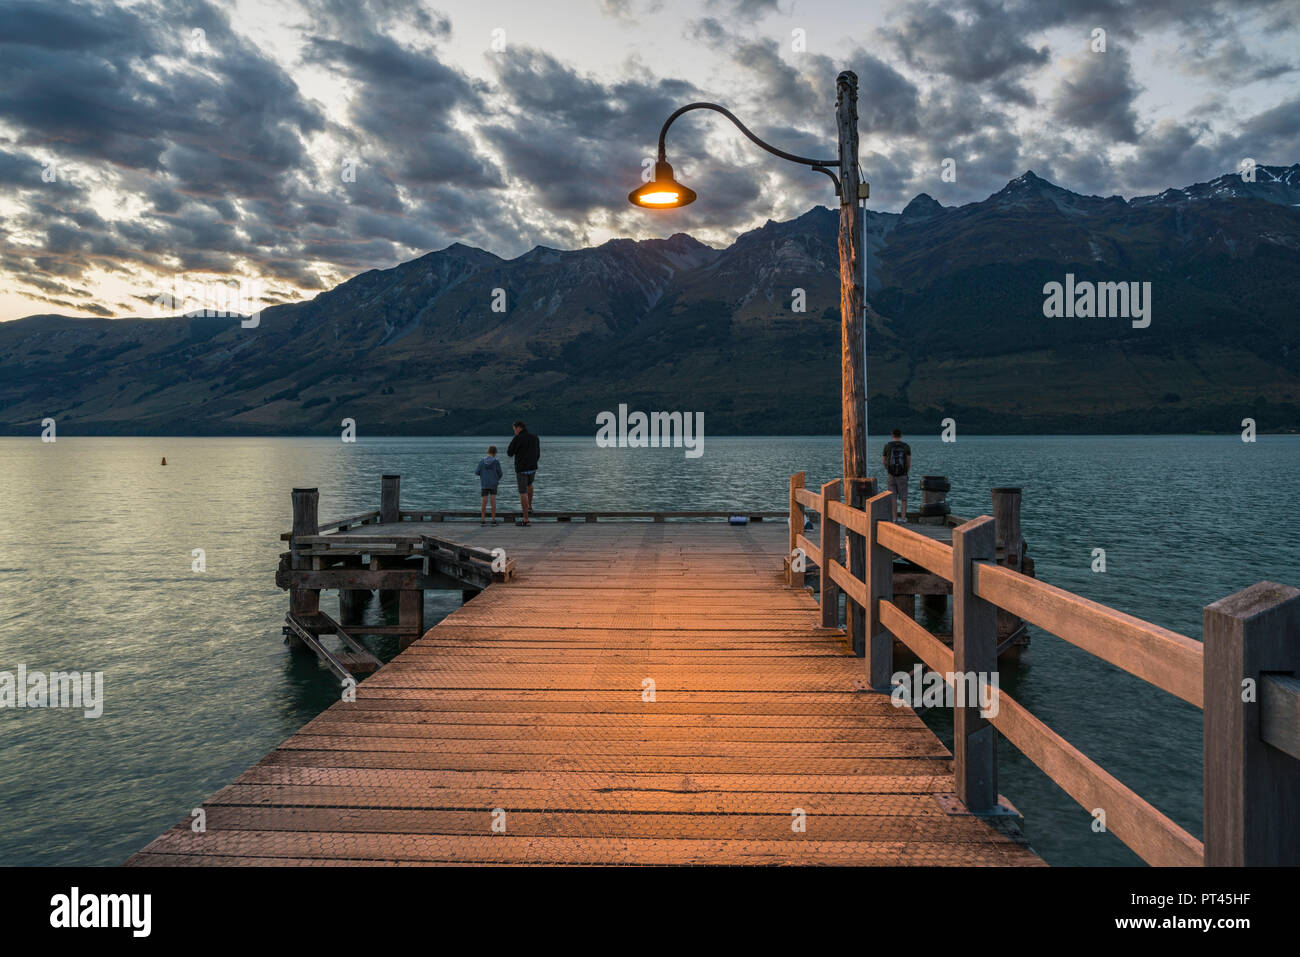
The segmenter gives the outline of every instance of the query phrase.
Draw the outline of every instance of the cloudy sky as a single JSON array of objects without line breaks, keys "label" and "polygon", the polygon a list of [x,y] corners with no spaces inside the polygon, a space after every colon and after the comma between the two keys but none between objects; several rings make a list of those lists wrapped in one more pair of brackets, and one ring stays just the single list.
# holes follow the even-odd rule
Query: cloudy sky
[{"label": "cloudy sky", "polygon": [[[720,101],[776,146],[805,155],[834,155],[834,77],[848,67],[861,77],[862,158],[875,209],[897,210],[920,191],[950,205],[982,199],[1026,169],[1079,192],[1131,196],[1210,179],[1245,159],[1285,166],[1300,160],[1300,5],[1293,0],[1185,3],[1177,0],[935,0],[879,4],[862,0],[175,0],[109,3],[62,0],[0,0],[0,320],[47,312],[86,316],[152,315],[155,298],[184,280],[241,278],[266,292],[266,303],[304,298],[369,268],[383,268],[459,241],[511,258],[539,244],[567,248],[685,231],[718,245],[769,219],[787,219],[834,199],[825,176],[762,154],[713,113],[695,111],[673,125],[668,160],[701,198],[685,210],[645,212],[626,203],[668,113],[690,100]],[[941,180],[943,159],[956,160],[956,182]],[[1105,52],[1092,51],[1097,29],[1105,30]]]}]

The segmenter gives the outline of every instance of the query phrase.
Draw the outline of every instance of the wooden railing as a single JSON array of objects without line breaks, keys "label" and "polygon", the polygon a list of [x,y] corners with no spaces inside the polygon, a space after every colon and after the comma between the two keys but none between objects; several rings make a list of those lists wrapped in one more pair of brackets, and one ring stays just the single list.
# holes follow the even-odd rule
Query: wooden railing
[{"label": "wooden railing", "polygon": [[361,526],[371,524],[378,524],[380,520],[380,514],[379,510],[375,510],[354,516],[320,525],[318,530],[322,533],[333,530],[345,531],[355,526]]},{"label": "wooden railing", "polygon": [[[803,472],[790,478],[790,550],[801,549],[809,567],[819,569],[822,625],[838,627],[838,593],[844,592],[850,614],[862,615],[867,638],[860,651],[871,690],[891,692],[895,638],[953,687],[997,672],[997,610],[1008,612],[1203,710],[1204,841],[1197,840],[998,688],[995,708],[983,717],[979,701],[954,697],[954,778],[958,798],[975,814],[997,813],[996,729],[1088,812],[1104,812],[1105,827],[1151,865],[1300,865],[1300,589],[1264,581],[1203,608],[1203,643],[995,564],[994,518],[984,515],[953,528],[951,546],[894,523],[894,495],[872,495],[859,510],[843,503],[841,479],[824,484],[819,494],[805,490]],[[953,643],[951,648],[891,603],[895,556],[913,562],[953,584]],[[852,570],[841,561],[841,534],[864,549],[865,561]],[[803,533],[808,511],[820,516],[818,542]]]},{"label": "wooden railing", "polygon": [[[584,521],[592,523],[604,520],[647,520],[658,523],[673,520],[742,519],[759,523],[766,519],[785,519],[785,513],[777,511],[745,510],[646,511],[562,510],[530,510],[530,519],[552,519],[558,522]],[[398,521],[423,522],[440,522],[459,519],[478,520],[481,512],[473,510],[400,510]],[[521,513],[499,507],[497,514],[499,519],[510,522]]]},{"label": "wooden railing", "polygon": [[[314,526],[313,535],[319,536],[334,532],[344,532],[360,527],[374,525],[388,525],[406,522],[438,522],[479,519],[481,512],[476,510],[429,509],[412,510],[400,508],[400,475],[388,474],[381,478],[381,508]],[[561,523],[579,521],[593,523],[603,520],[647,520],[657,523],[680,520],[709,520],[722,519],[734,521],[761,522],[767,519],[785,519],[786,512],[744,509],[680,511],[675,510],[613,511],[583,509],[579,510],[534,510],[529,513],[534,519],[552,519]],[[499,520],[510,523],[522,514],[503,505],[496,513]],[[280,534],[281,541],[292,541],[295,534],[291,531]],[[502,498],[509,499],[509,493],[503,493]]]}]

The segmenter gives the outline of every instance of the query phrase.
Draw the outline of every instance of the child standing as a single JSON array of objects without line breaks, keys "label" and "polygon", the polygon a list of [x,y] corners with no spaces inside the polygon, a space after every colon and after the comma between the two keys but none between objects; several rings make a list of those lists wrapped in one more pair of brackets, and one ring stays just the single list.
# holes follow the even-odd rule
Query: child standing
[{"label": "child standing", "polygon": [[486,509],[490,496],[491,504],[491,525],[498,525],[496,518],[496,507],[497,489],[503,473],[502,467],[496,458],[497,448],[493,445],[488,448],[486,457],[479,461],[474,473],[480,476],[481,484],[480,525],[486,525]]}]

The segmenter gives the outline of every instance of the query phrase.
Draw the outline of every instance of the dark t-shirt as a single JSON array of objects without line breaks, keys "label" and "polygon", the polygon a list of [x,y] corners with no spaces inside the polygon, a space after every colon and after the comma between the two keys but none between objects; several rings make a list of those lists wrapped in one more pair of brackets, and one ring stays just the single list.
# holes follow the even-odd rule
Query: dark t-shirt
[{"label": "dark t-shirt", "polygon": [[883,447],[883,455],[889,475],[903,475],[908,473],[908,458],[911,453],[910,447],[907,443],[896,440],[892,440]]},{"label": "dark t-shirt", "polygon": [[537,470],[540,454],[540,442],[536,435],[525,429],[516,434],[507,448],[507,455],[514,459],[514,468],[517,473]]}]

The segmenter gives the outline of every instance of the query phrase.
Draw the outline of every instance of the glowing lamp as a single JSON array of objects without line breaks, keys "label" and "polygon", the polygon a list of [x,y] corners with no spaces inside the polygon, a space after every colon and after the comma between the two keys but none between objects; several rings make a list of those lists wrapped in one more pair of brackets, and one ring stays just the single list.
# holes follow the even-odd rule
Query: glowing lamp
[{"label": "glowing lamp", "polygon": [[627,198],[634,205],[646,208],[673,208],[688,205],[696,199],[696,193],[691,189],[675,181],[671,165],[664,161],[657,161],[653,180],[632,191]]}]

